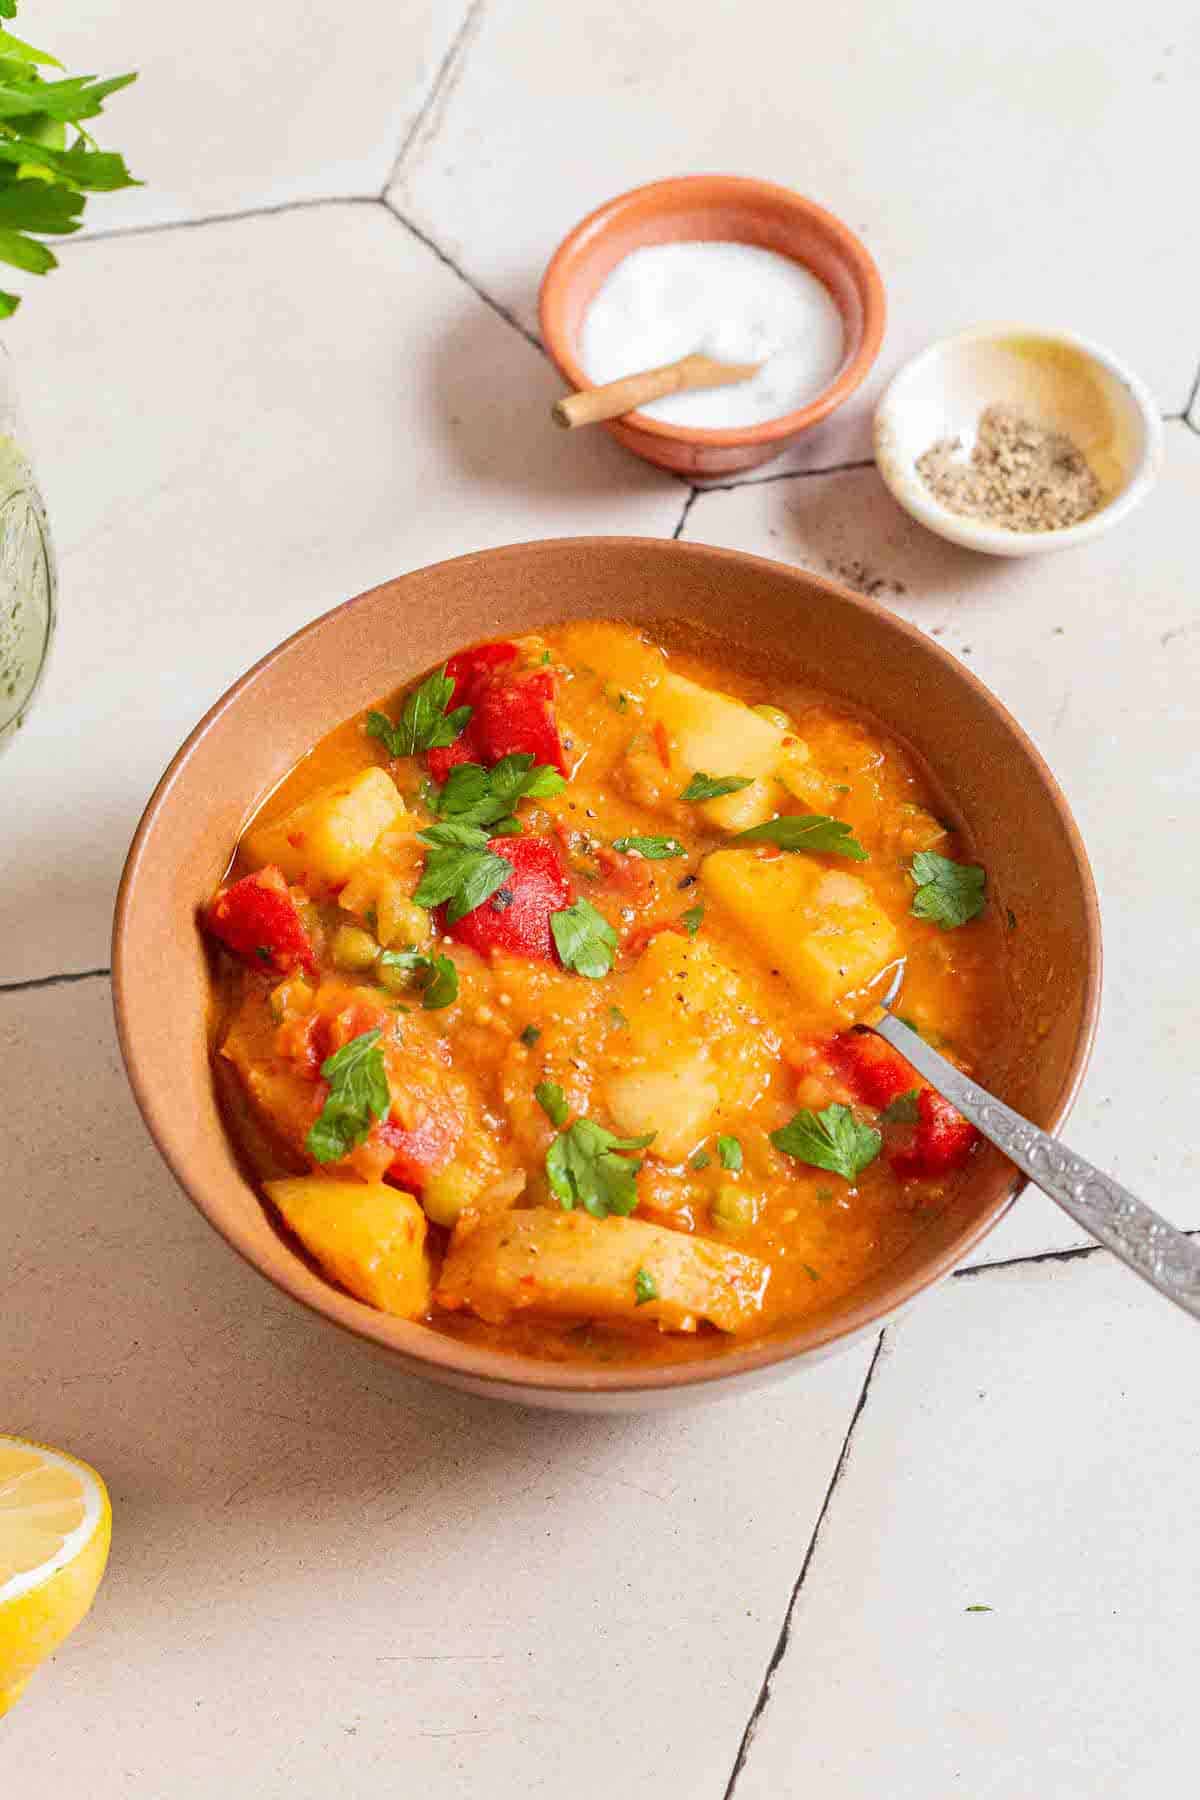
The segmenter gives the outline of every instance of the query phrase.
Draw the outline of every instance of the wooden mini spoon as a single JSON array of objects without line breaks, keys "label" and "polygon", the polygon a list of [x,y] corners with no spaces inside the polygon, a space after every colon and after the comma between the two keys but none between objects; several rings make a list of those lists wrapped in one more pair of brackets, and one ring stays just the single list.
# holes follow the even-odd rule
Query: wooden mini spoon
[{"label": "wooden mini spoon", "polygon": [[666,365],[640,372],[595,388],[562,397],[552,407],[552,417],[559,426],[568,429],[621,416],[657,399],[676,392],[730,385],[749,379],[761,368],[762,364],[728,364],[699,353],[693,353]]},{"label": "wooden mini spoon", "polygon": [[1002,1102],[951,1064],[889,1010],[897,999],[904,972],[902,959],[882,1001],[882,1018],[872,1026],[857,1029],[873,1030],[1078,1224],[1142,1278],[1185,1311],[1200,1320],[1200,1243],[1173,1226],[1111,1177],[1090,1164]]}]

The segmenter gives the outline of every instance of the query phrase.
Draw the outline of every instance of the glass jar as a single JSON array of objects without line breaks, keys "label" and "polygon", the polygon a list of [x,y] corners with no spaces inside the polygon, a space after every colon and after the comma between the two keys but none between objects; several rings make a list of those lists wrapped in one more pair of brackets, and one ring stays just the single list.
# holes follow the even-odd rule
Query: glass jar
[{"label": "glass jar", "polygon": [[53,551],[43,502],[31,468],[8,354],[0,347],[0,751],[7,744],[23,722],[44,672],[54,630],[56,611],[56,578]]}]

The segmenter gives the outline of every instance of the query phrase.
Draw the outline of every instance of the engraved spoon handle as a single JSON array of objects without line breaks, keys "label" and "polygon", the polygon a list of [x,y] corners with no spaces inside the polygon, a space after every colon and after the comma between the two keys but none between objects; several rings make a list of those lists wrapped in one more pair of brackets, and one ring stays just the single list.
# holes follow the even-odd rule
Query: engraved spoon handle
[{"label": "engraved spoon handle", "polygon": [[1200,1318],[1200,1244],[1170,1224],[1111,1177],[1098,1170],[968,1078],[889,1012],[873,1029],[1075,1221],[1150,1284],[1194,1317]]}]

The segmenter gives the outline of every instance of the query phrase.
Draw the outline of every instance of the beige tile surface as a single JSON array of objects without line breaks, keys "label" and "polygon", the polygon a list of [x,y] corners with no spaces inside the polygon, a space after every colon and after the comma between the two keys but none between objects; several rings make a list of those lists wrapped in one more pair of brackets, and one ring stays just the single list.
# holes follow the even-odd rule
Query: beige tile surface
[{"label": "beige tile surface", "polygon": [[1040,1794],[1059,1800],[1155,1800],[1192,1791],[1195,1775],[1193,1676],[1200,1650],[1200,1555],[1195,1528],[1200,1470],[1194,1451],[1200,1408],[1195,1385],[1180,1375],[1195,1357],[1195,1326],[1100,1253],[1080,1261],[990,1272],[951,1281],[889,1336],[792,1618],[791,1638],[735,1788],[736,1800],[937,1800],[957,1794],[980,1800]]},{"label": "beige tile surface", "polygon": [[1145,13],[1072,1],[1050,10],[1026,0],[999,7],[946,7],[930,0],[891,9],[866,0],[825,8],[779,6],[774,0],[700,0],[686,6],[613,7],[604,0],[584,0],[549,17],[541,0],[488,7],[458,80],[402,171],[394,195],[483,286],[532,323],[539,274],[558,240],[589,209],[629,186],[674,174],[717,170],[761,176],[798,188],[831,208],[862,236],[880,264],[890,297],[890,327],[877,378],[832,422],[804,440],[797,463],[822,466],[865,453],[868,406],[889,370],[928,340],[971,323],[1006,318],[1074,329],[1107,344],[1142,372],[1169,412],[1183,408],[1200,352],[1195,296],[1200,276],[1194,236],[1179,228],[1177,172],[1190,165],[1200,32],[1189,0],[1164,0]]},{"label": "beige tile surface", "polygon": [[380,205],[323,207],[68,249],[61,274],[15,322],[9,340],[23,388],[60,559],[61,630],[49,680],[2,772],[24,803],[4,826],[12,874],[0,886],[0,982],[105,964],[114,885],[135,823],[157,777],[194,722],[235,676],[298,625],[369,585],[411,568],[490,544],[586,531],[671,533],[685,492],[672,478],[649,473],[597,433],[564,450],[546,412],[556,387],[542,359]]},{"label": "beige tile surface", "polygon": [[742,1401],[648,1419],[574,1419],[470,1400],[403,1377],[276,1294],[226,1249],[176,1189],[146,1139],[118,1065],[104,979],[0,997],[0,1067],[5,1070],[6,1152],[20,1189],[5,1229],[6,1290],[20,1301],[0,1308],[0,1421],[83,1454],[112,1486],[115,1524],[111,1570],[92,1616],[0,1728],[2,1766],[20,1770],[26,1791],[99,1800],[356,1795],[677,1795],[718,1800],[869,1362],[870,1344]]},{"label": "beige tile surface", "polygon": [[[1105,995],[1098,1048],[1068,1134],[1073,1145],[1180,1223],[1200,1227],[1200,1156],[1186,1136],[1154,1130],[1150,1120],[1189,1116],[1195,1061],[1190,1053],[1196,992],[1195,895],[1200,888],[1200,856],[1194,824],[1200,804],[1200,620],[1195,587],[1195,521],[1200,500],[1200,438],[1178,422],[1167,427],[1168,459],[1160,485],[1123,527],[1077,551],[1021,561],[984,557],[947,545],[916,526],[894,504],[874,470],[770,481],[701,496],[689,512],[685,536],[794,562],[872,592],[965,660],[1017,716],[1057,773],[1080,825],[1099,884],[1106,948]],[[1083,1241],[1079,1229],[1040,1195],[1029,1193],[975,1256],[988,1261]]]},{"label": "beige tile surface", "polygon": [[55,52],[68,67],[110,75],[137,69],[138,82],[112,98],[96,132],[105,148],[120,148],[143,188],[97,198],[88,208],[88,229],[119,229],[316,197],[379,194],[430,97],[438,70],[470,10],[470,0],[347,0],[329,12],[280,0],[258,0],[252,8],[233,0],[211,0],[198,15],[161,0],[77,0],[68,8],[36,0],[22,8],[17,28]]}]

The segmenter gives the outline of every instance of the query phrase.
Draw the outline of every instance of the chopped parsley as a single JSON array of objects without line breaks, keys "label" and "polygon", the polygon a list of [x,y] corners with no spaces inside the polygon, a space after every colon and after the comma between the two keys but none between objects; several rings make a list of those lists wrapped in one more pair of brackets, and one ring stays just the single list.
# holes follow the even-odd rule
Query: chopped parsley
[{"label": "chopped parsley", "polygon": [[668,837],[630,835],[613,840],[613,848],[619,852],[632,853],[646,860],[663,860],[687,855],[687,850],[676,838]]},{"label": "chopped parsley", "polygon": [[851,1181],[878,1156],[883,1140],[877,1130],[859,1123],[845,1105],[832,1104],[819,1112],[802,1108],[786,1126],[770,1134],[771,1142],[782,1152],[812,1166],[828,1170]]},{"label": "chopped parsley", "polygon": [[652,1141],[654,1133],[630,1139],[621,1139],[583,1116],[558,1135],[546,1154],[545,1166],[550,1188],[566,1211],[580,1204],[592,1217],[629,1216],[637,1204],[636,1177],[642,1162],[617,1153],[642,1149]]},{"label": "chopped parsley", "polygon": [[659,1298],[659,1291],[654,1277],[645,1268],[639,1267],[635,1274],[634,1282],[635,1292],[635,1304],[640,1306]]},{"label": "chopped parsley", "polygon": [[700,1171],[710,1166],[712,1160],[711,1156],[707,1151],[700,1149],[689,1158],[690,1165],[693,1170]]},{"label": "chopped parsley", "polygon": [[980,1604],[970,1604],[964,1609],[966,1613],[991,1613],[994,1609],[990,1605]]},{"label": "chopped parsley", "polygon": [[697,771],[679,796],[683,801],[698,802],[716,799],[741,790],[752,784],[753,777],[736,776],[716,777]]},{"label": "chopped parsley", "polygon": [[537,1084],[534,1091],[536,1100],[554,1127],[559,1130],[564,1126],[569,1115],[569,1109],[562,1087],[556,1083],[545,1081]]},{"label": "chopped parsley", "polygon": [[681,916],[681,921],[690,937],[695,937],[704,917],[704,903],[699,903],[684,912]]},{"label": "chopped parsley", "polygon": [[984,908],[986,876],[982,866],[957,863],[930,850],[914,854],[910,871],[917,886],[910,909],[913,916],[930,921],[943,929],[957,928],[979,915]]},{"label": "chopped parsley", "polygon": [[532,754],[517,753],[502,758],[490,771],[476,763],[462,763],[451,769],[444,784],[431,801],[432,809],[448,819],[480,828],[487,827],[492,835],[518,835],[522,828],[513,815],[519,800],[547,798],[561,791],[566,785],[563,775],[549,765],[537,764]]},{"label": "chopped parsley", "polygon": [[627,1028],[629,1024],[628,1018],[616,1004],[611,1004],[609,1008],[609,1017],[614,1028],[621,1029]]},{"label": "chopped parsley", "polygon": [[571,906],[553,914],[550,921],[552,934],[563,966],[591,979],[603,978],[611,970],[617,943],[617,934],[602,914],[586,900],[580,899]]},{"label": "chopped parsley", "polygon": [[903,1123],[916,1123],[918,1119],[918,1101],[919,1089],[915,1087],[900,1095],[884,1108],[880,1116],[882,1121],[890,1124]]},{"label": "chopped parsley", "polygon": [[348,1041],[322,1064],[320,1074],[329,1084],[329,1091],[320,1115],[304,1139],[309,1154],[321,1165],[340,1160],[368,1136],[373,1118],[383,1120],[390,1109],[390,1094],[378,1029],[372,1029]]},{"label": "chopped parsley", "polygon": [[447,747],[455,742],[471,718],[473,708],[465,705],[447,713],[446,708],[453,693],[455,684],[443,665],[407,697],[403,705],[400,720],[395,725],[385,714],[374,710],[368,713],[366,727],[367,735],[382,740],[392,757],[414,755],[432,748]]},{"label": "chopped parsley", "polygon": [[744,1158],[741,1143],[735,1136],[720,1135],[717,1140],[717,1150],[723,1169],[736,1173],[742,1171]]},{"label": "chopped parsley", "polygon": [[839,855],[858,861],[868,860],[868,854],[854,837],[850,824],[821,814],[814,813],[799,815],[784,815],[735,834],[733,842],[768,842],[787,852],[815,852]]},{"label": "chopped parsley", "polygon": [[513,872],[513,864],[490,850],[485,832],[477,827],[448,821],[430,827],[418,834],[418,840],[428,847],[424,872],[412,898],[419,905],[428,909],[446,903],[446,923],[452,924],[480,905],[504,885]]},{"label": "chopped parsley", "polygon": [[385,950],[379,955],[378,966],[393,968],[413,976],[422,989],[422,1007],[427,1010],[440,1010],[458,998],[459,988],[458,971],[452,960],[444,954],[433,958],[414,950],[396,951]]},{"label": "chopped parsley", "polygon": [[525,1046],[531,1048],[538,1042],[542,1034],[541,1029],[529,1023],[520,1034],[520,1041]]}]

